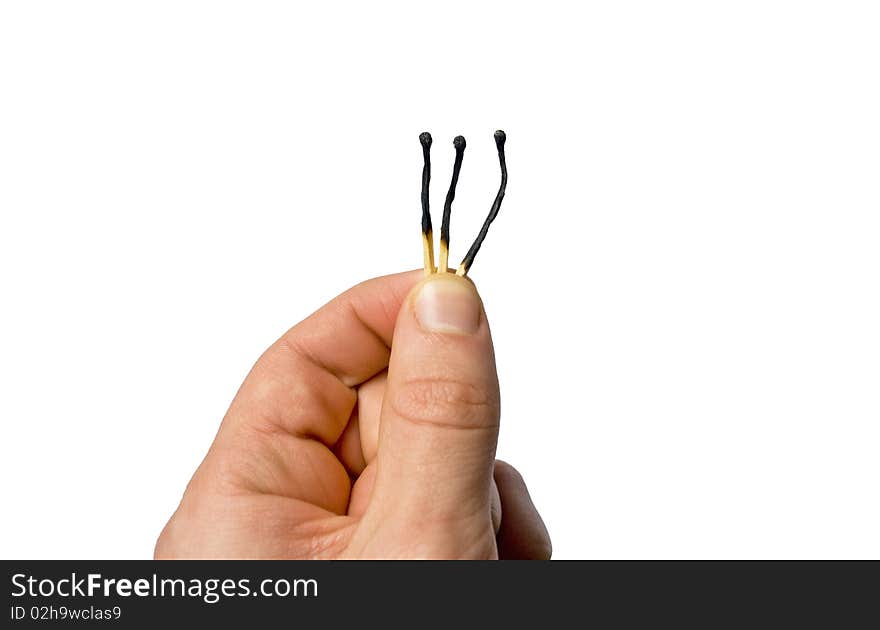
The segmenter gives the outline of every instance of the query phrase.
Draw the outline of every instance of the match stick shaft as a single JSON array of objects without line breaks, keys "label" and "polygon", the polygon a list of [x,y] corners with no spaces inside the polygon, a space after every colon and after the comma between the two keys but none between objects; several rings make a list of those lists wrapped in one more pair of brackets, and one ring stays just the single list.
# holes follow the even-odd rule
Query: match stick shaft
[{"label": "match stick shaft", "polygon": [[439,271],[445,274],[448,270],[448,261],[450,238],[450,229],[451,207],[454,200],[462,163],[464,151],[466,146],[466,141],[464,137],[460,135],[454,138],[453,143],[456,152],[451,181],[449,189],[445,201],[441,227],[440,248],[440,262]]},{"label": "match stick shaft", "polygon": [[498,153],[501,172],[501,181],[498,192],[487,217],[483,224],[477,237],[464,258],[457,271],[457,275],[463,276],[467,274],[487,234],[489,227],[496,217],[498,213],[505,194],[507,179],[507,171],[504,147],[506,140],[506,135],[503,131],[497,130],[494,136]]},{"label": "match stick shaft", "polygon": [[425,274],[428,275],[437,272],[434,263],[433,240],[432,226],[429,205],[429,190],[431,174],[430,151],[432,140],[430,133],[424,132],[419,137],[420,143],[422,147],[424,164],[423,168],[421,190],[422,220],[422,230]]}]

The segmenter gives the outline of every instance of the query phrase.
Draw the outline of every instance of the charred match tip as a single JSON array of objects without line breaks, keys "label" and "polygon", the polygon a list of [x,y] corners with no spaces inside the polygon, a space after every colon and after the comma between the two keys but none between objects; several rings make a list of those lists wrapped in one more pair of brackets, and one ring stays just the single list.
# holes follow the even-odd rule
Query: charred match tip
[{"label": "charred match tip", "polygon": [[429,190],[431,174],[430,149],[432,142],[431,134],[427,132],[423,132],[419,137],[423,152],[424,163],[422,172],[421,193],[422,217],[422,231],[426,234],[430,233],[431,229],[431,219],[429,207]]},{"label": "charred match tip", "polygon": [[499,149],[505,144],[506,140],[506,133],[502,130],[498,130],[494,132],[494,137],[496,145]]},{"label": "charred match tip", "polygon": [[455,137],[453,141],[453,145],[456,150],[463,150],[466,146],[466,139],[460,135]]}]

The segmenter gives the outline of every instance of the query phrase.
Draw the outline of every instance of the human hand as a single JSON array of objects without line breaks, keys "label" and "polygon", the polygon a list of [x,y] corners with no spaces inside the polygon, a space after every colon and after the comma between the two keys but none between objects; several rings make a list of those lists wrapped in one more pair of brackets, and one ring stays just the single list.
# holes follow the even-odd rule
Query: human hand
[{"label": "human hand", "polygon": [[289,331],[263,354],[243,383],[227,413],[212,446],[190,482],[178,508],[158,538],[155,558],[550,558],[550,538],[517,471],[495,458],[499,421],[499,394],[490,331],[480,298],[470,280],[446,273],[423,278],[419,271],[372,279],[342,294]]}]

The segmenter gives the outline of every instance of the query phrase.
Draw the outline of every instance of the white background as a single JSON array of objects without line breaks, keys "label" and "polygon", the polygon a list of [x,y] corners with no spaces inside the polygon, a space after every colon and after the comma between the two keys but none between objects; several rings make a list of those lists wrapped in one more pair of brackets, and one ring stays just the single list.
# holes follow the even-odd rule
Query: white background
[{"label": "white background", "polygon": [[441,206],[458,132],[469,139],[452,225],[453,259],[459,260],[490,206],[499,180],[492,131],[506,129],[510,179],[505,204],[472,271],[493,322],[504,412],[499,454],[520,468],[550,529],[558,558],[880,558],[880,39],[880,12],[872,2],[538,2],[349,3],[109,2],[6,2],[0,5],[0,432],[0,557],[149,557],[157,535],[207,448],[231,398],[256,357],[284,330],[345,288],[363,279],[421,265],[418,132],[434,134],[434,208]]}]

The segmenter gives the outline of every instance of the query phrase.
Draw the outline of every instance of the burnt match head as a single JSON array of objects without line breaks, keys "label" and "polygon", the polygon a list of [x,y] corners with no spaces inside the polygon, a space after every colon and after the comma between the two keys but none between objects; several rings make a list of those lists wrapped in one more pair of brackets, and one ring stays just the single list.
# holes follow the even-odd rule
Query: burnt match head
[{"label": "burnt match head", "polygon": [[497,130],[494,134],[495,144],[496,142],[496,147],[500,150],[504,145],[506,141],[506,133],[502,130]]},{"label": "burnt match head", "polygon": [[419,140],[423,148],[428,149],[432,146],[432,135],[428,132],[424,132],[419,135]]},{"label": "burnt match head", "polygon": [[453,145],[456,150],[463,150],[466,146],[466,139],[460,135],[455,137],[453,141]]}]

